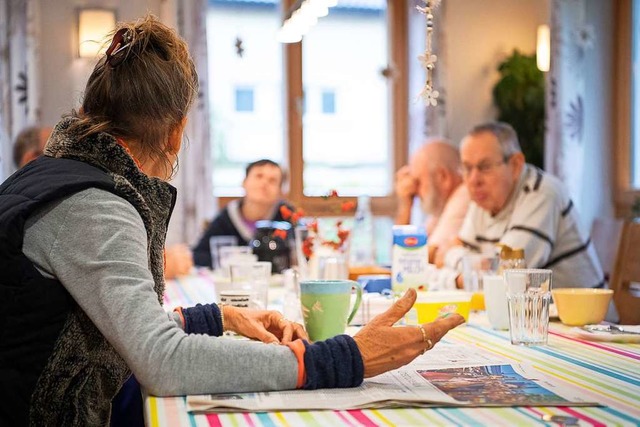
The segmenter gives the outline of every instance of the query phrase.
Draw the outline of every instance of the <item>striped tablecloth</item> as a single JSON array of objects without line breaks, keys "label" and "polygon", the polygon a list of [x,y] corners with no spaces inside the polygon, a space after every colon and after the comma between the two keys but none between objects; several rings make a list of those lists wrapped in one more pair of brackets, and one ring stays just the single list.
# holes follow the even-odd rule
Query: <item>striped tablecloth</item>
[{"label": "striped tablecloth", "polygon": [[[578,418],[580,425],[606,426],[619,425],[640,425],[640,344],[626,344],[591,342],[573,338],[567,333],[569,328],[557,323],[551,323],[548,346],[528,347],[511,346],[507,332],[495,331],[486,326],[485,315],[472,316],[467,325],[456,328],[445,337],[445,342],[475,346],[517,362],[527,362],[546,374],[561,381],[565,381],[581,388],[588,399],[602,403],[602,407],[570,407],[464,408],[394,409],[372,410],[275,412],[193,415],[186,412],[186,397],[160,398],[150,396],[145,398],[145,415],[148,426],[337,426],[395,426],[447,425],[558,425],[543,422],[541,416],[545,414],[568,415]],[[199,302],[211,301],[214,297],[211,283],[204,277],[168,283],[165,299],[167,306],[190,305]]]}]

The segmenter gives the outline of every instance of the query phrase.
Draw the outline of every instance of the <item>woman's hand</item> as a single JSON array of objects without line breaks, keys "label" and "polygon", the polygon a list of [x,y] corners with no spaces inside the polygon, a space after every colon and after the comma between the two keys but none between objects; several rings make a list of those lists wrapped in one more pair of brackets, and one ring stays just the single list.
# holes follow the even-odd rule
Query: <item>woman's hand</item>
[{"label": "woman's hand", "polygon": [[302,325],[285,319],[282,314],[276,311],[260,310],[255,310],[230,306],[223,306],[224,313],[224,325],[226,330],[230,330],[246,337],[259,340],[266,343],[280,343],[285,344],[299,338],[309,340],[308,336]]},{"label": "woman's hand", "polygon": [[419,326],[413,326],[393,327],[394,323],[404,316],[413,305],[417,295],[415,289],[408,289],[402,298],[385,312],[375,317],[353,337],[362,355],[364,367],[364,378],[372,377],[407,364],[425,351],[430,349],[450,330],[464,322],[464,318],[458,314],[440,318],[433,322],[423,324],[424,336]]}]

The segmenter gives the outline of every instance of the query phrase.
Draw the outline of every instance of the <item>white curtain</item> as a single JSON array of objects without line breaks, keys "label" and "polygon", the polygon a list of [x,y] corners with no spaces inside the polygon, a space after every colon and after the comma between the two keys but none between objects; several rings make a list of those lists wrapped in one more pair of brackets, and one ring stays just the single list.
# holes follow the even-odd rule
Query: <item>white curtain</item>
[{"label": "white curtain", "polygon": [[552,59],[546,87],[547,109],[547,132],[545,138],[545,169],[557,176],[564,182],[581,217],[583,227],[589,229],[594,217],[612,215],[611,183],[611,143],[611,92],[612,88],[613,8],[612,3],[596,0],[553,0],[551,4],[552,36]]},{"label": "white curtain", "polygon": [[207,0],[190,0],[164,3],[161,11],[162,19],[170,25],[173,18],[177,18],[174,24],[188,44],[199,75],[200,90],[197,99],[190,112],[185,133],[188,140],[179,157],[180,168],[173,183],[178,189],[178,196],[167,238],[167,244],[180,243],[194,244],[202,232],[205,221],[210,220],[215,208],[212,188],[208,96],[208,77],[206,31],[206,22]]},{"label": "white curtain", "polygon": [[3,180],[15,170],[12,158],[12,147],[15,136],[25,127],[37,122],[39,112],[38,108],[37,55],[37,8],[34,0],[0,0],[0,149],[0,179]]}]

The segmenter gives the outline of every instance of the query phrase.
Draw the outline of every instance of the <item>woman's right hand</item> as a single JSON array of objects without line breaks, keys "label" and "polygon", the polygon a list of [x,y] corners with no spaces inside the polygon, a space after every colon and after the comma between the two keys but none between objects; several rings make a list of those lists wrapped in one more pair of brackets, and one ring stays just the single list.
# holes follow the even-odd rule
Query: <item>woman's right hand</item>
[{"label": "woman's right hand", "polygon": [[417,297],[415,289],[408,289],[402,298],[397,301],[385,312],[375,317],[353,337],[362,355],[364,367],[364,378],[372,377],[408,364],[427,349],[431,348],[450,330],[463,323],[465,319],[458,314],[450,315],[422,325],[428,339],[432,344],[427,343],[419,327],[415,326],[407,326],[393,327],[393,325],[411,309]]},{"label": "woman's right hand", "polygon": [[259,340],[265,343],[280,343],[284,344],[299,339],[309,340],[309,338],[304,328],[301,324],[287,320],[282,314],[276,311],[268,310],[256,310],[225,305],[221,307],[224,311],[224,316],[225,330],[229,330],[249,338]]}]

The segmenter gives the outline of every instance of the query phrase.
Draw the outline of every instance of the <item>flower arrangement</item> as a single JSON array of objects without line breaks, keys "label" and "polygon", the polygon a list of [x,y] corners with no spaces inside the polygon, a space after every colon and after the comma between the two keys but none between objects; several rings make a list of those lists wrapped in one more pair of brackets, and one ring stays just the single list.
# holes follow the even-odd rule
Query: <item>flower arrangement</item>
[{"label": "flower arrangement", "polygon": [[[348,241],[350,234],[350,230],[345,224],[343,219],[339,218],[332,224],[327,227],[317,217],[306,224],[306,234],[299,237],[297,244],[301,245],[301,251],[307,261],[311,258],[317,248],[322,247],[332,251],[336,251],[344,253],[348,248]],[[300,219],[304,216],[304,211],[298,208],[295,212],[285,206],[281,206],[280,211],[282,217],[292,223],[294,227],[299,224]],[[346,214],[354,211],[357,204],[353,201],[344,201],[336,208],[336,214]],[[322,199],[330,201],[339,197],[337,190],[331,190],[327,194],[322,196]]]}]

